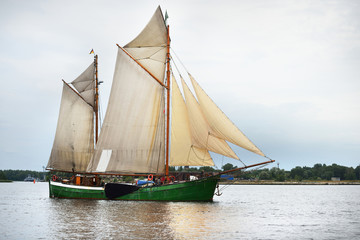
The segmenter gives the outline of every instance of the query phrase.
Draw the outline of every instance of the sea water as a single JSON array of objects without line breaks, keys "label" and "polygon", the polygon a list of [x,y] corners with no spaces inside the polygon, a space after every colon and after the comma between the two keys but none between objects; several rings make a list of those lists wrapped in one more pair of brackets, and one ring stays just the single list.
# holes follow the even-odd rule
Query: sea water
[{"label": "sea water", "polygon": [[152,202],[52,199],[48,198],[48,183],[12,182],[14,183],[0,183],[0,239],[360,239],[360,186],[336,185],[307,186],[271,185],[242,185],[230,186],[224,189],[221,196],[215,196],[213,203],[167,202]]}]

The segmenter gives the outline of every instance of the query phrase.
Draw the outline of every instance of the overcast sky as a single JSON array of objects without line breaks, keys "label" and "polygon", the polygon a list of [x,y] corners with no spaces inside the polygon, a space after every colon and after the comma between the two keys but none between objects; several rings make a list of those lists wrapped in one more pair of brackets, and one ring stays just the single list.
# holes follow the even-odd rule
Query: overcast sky
[{"label": "overcast sky", "polygon": [[[334,164],[356,167],[360,162],[360,1],[290,1],[260,1],[256,0],[242,1],[148,1],[77,1],[1,0],[0,5],[0,109],[0,169],[19,169],[40,170],[47,164],[54,138],[62,89],[61,79],[70,82],[80,74],[94,59],[89,53],[92,47],[99,56],[99,77],[101,81],[102,106],[105,110],[109,95],[117,52],[116,43],[124,45],[134,38],[148,22],[158,5],[168,12],[173,49],[206,92],[229,117],[265,154],[279,163],[280,167],[288,170],[296,166],[312,166],[317,163]],[[235,147],[235,151],[246,164],[264,160]],[[230,160],[214,154],[215,163],[219,167]],[[232,164],[240,166],[239,162],[231,161]]]}]

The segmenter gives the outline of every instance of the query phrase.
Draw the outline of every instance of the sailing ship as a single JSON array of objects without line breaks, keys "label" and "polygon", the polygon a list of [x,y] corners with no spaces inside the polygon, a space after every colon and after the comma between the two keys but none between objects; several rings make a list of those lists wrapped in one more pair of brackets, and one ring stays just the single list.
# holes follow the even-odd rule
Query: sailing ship
[{"label": "sailing ship", "polygon": [[[170,43],[169,28],[159,6],[146,26],[138,36],[123,47],[117,45],[118,49],[114,75],[106,114],[99,135],[99,110],[98,56],[94,54],[94,61],[80,76],[70,83],[63,82],[62,98],[55,138],[47,167],[49,171],[74,173],[70,179],[61,179],[54,175],[49,182],[49,196],[58,198],[171,201],[212,201],[221,174],[270,163],[274,161],[269,158],[267,161],[207,176],[189,179],[179,179],[169,174],[169,166],[215,166],[209,151],[235,159],[240,159],[226,142],[230,142],[247,150],[267,158],[227,117],[208,96],[190,73],[189,77],[196,94],[196,98],[179,73],[185,99],[182,94],[171,67]],[[109,176],[135,176],[148,178],[145,183],[132,184],[108,182],[104,183],[101,179]]]}]

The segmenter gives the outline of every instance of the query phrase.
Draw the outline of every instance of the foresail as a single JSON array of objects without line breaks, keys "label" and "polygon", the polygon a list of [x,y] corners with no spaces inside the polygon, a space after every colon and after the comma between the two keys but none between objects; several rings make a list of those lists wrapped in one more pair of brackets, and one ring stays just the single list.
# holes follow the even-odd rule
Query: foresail
[{"label": "foresail", "polygon": [[199,103],[197,101],[186,84],[183,79],[181,79],[185,97],[189,120],[191,132],[193,138],[193,142],[196,147],[207,149],[210,151],[229,157],[236,159],[239,159],[233,151],[229,146],[224,140],[219,138],[213,134],[212,130],[207,122],[207,121],[201,111]]},{"label": "foresail", "polygon": [[201,108],[201,110],[210,126],[214,135],[220,138],[228,141],[243,148],[262,156],[266,156],[243,134],[215,104],[204,91],[190,74],[189,75]]},{"label": "foresail", "polygon": [[124,47],[132,56],[135,59],[139,62],[157,78],[162,82],[164,78],[166,58],[167,48],[166,50],[167,42],[167,31],[161,10],[159,6],[149,22],[139,35]]},{"label": "foresail", "polygon": [[71,83],[83,98],[84,100],[92,106],[94,106],[95,93],[94,88],[95,88],[95,84],[94,75],[95,67],[94,63],[91,63],[89,67],[78,77],[73,81]]},{"label": "foresail", "polygon": [[64,83],[60,109],[56,133],[50,158],[47,167],[49,169],[64,171],[74,171],[81,172],[85,171],[91,158],[94,146],[93,108],[88,104],[72,89]]},{"label": "foresail", "polygon": [[185,103],[178,86],[173,76],[172,79],[172,99],[171,104],[172,108],[171,119],[171,138],[170,165],[173,166],[213,166],[214,164],[209,153],[206,149],[202,148],[195,147],[192,142],[192,140],[189,123],[188,115]]},{"label": "foresail", "polygon": [[88,172],[127,173],[164,173],[165,166],[164,153],[165,149],[164,132],[164,106],[163,87],[146,71],[119,47],[112,86],[108,105],[102,128],[93,158],[88,168]]}]

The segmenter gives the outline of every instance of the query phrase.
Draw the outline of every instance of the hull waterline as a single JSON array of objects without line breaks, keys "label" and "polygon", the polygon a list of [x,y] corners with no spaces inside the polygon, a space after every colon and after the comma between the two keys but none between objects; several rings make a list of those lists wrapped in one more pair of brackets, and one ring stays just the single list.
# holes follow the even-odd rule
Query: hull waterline
[{"label": "hull waterline", "polygon": [[[194,181],[190,181],[179,183],[158,186],[142,187],[135,191],[125,195],[110,199],[113,200],[123,200],[146,201],[212,201],[215,190],[219,180],[219,176],[213,176],[211,177],[205,178]],[[49,194],[51,198],[87,199],[111,200],[106,196],[105,187],[93,187],[72,185],[49,181]]]}]

